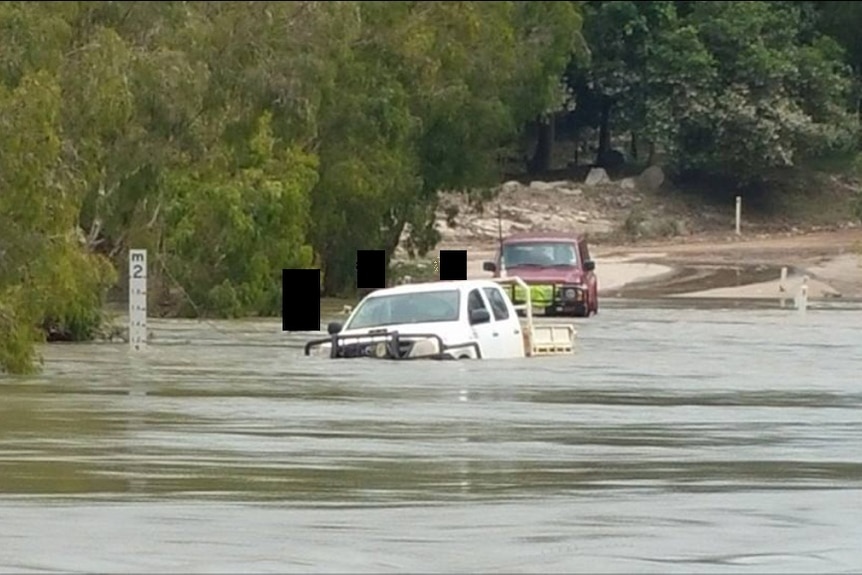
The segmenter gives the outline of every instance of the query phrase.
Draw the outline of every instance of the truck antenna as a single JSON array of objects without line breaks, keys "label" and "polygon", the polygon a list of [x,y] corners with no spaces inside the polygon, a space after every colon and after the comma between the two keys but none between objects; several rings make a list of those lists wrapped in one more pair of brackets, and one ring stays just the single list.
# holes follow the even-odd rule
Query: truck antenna
[{"label": "truck antenna", "polygon": [[501,205],[498,200],[497,206],[498,226],[499,261],[499,271],[500,277],[506,277],[505,266],[505,260],[503,254],[503,245],[502,224]]},{"label": "truck antenna", "polygon": [[502,247],[503,241],[502,228],[501,205],[498,201],[497,207],[498,225],[498,240],[500,248],[502,254]]}]

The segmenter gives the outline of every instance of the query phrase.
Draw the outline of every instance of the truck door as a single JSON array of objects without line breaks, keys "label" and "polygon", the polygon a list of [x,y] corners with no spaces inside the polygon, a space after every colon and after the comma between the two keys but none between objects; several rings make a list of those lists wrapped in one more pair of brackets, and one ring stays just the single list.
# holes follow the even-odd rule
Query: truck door
[{"label": "truck door", "polygon": [[[481,291],[477,288],[472,290],[468,296],[467,308],[468,310],[468,321],[471,321],[471,328],[475,337],[478,341],[481,349],[483,358],[489,359],[507,357],[502,344],[502,339],[499,327],[499,322],[495,322],[491,309]],[[485,309],[489,315],[489,321],[480,323],[473,323],[470,319],[473,310]]]},{"label": "truck door", "polygon": [[492,310],[494,319],[497,325],[501,345],[507,357],[525,357],[524,341],[520,321],[514,310],[510,311],[507,299],[499,287],[485,287],[484,291]]}]

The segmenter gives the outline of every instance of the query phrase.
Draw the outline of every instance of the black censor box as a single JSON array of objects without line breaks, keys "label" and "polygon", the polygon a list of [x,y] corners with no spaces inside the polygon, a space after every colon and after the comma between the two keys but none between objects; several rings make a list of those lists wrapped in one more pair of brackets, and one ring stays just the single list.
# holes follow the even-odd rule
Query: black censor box
[{"label": "black censor box", "polygon": [[282,319],[283,331],[320,331],[320,324],[321,294],[320,289],[321,269],[282,269]]},{"label": "black censor box", "polygon": [[455,281],[467,279],[467,250],[441,250],[439,253],[439,277],[441,281]]},{"label": "black censor box", "polygon": [[386,263],[385,250],[357,250],[356,265],[356,280],[358,289],[380,289],[386,287]]}]

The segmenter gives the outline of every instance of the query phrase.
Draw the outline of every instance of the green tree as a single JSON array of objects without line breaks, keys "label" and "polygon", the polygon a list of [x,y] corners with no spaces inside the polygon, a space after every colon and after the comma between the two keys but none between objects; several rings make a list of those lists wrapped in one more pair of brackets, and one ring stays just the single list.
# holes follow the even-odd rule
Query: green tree
[{"label": "green tree", "polygon": [[406,229],[408,251],[424,253],[440,239],[433,226],[439,191],[469,191],[495,182],[500,176],[500,158],[506,146],[515,141],[523,124],[559,104],[559,78],[572,53],[582,45],[578,12],[574,4],[545,2],[433,3],[409,2],[360,2],[356,23],[345,40],[348,47],[335,56],[338,73],[323,98],[320,113],[321,180],[314,194],[315,245],[327,265],[326,286],[329,293],[347,288],[353,283],[355,249],[385,249],[390,257]]},{"label": "green tree", "polygon": [[852,66],[857,75],[862,74],[862,39],[858,32],[862,23],[862,3],[843,0],[837,1],[831,0],[819,2],[796,2],[799,6],[799,10],[813,21],[812,28],[833,38],[844,48],[847,63]]},{"label": "green tree", "polygon": [[352,288],[356,248],[384,248],[390,255],[406,233],[408,250],[424,252],[435,245],[434,215],[439,192],[474,192],[499,178],[501,156],[518,141],[526,122],[544,124],[563,99],[558,80],[572,53],[583,49],[579,9],[576,3],[537,2],[441,3],[405,2],[81,2],[0,2],[0,336],[0,363],[18,372],[34,364],[32,342],[43,336],[82,339],[97,333],[106,288],[113,284],[130,248],[145,248],[155,255],[150,290],[184,302],[174,312],[228,316],[278,313],[281,268],[322,265],[328,293]]},{"label": "green tree", "polygon": [[643,143],[649,148],[651,163],[657,147],[672,152],[680,118],[687,116],[691,108],[704,105],[703,100],[710,97],[708,86],[714,75],[711,57],[699,41],[696,30],[682,21],[677,13],[677,3],[668,1],[640,2],[619,2],[593,1],[584,5],[585,21],[584,34],[590,49],[589,58],[572,62],[565,76],[575,96],[574,116],[576,127],[589,126],[598,129],[599,135],[595,162],[602,165],[611,163],[612,133],[630,133],[632,158],[637,160]]},{"label": "green tree", "polygon": [[195,315],[206,311],[229,317],[251,314],[276,315],[281,311],[281,269],[288,267],[310,267],[313,262],[312,249],[306,242],[310,191],[317,179],[315,158],[297,149],[278,146],[271,129],[271,115],[267,113],[259,118],[257,131],[249,143],[248,154],[241,163],[232,156],[216,159],[208,170],[172,174],[165,183],[166,193],[171,199],[165,215],[166,232],[164,246],[172,276],[188,294],[183,313]]},{"label": "green tree", "polygon": [[713,171],[729,171],[744,179],[754,178],[761,170],[795,166],[817,157],[844,152],[855,144],[858,128],[855,118],[849,112],[851,82],[838,45],[829,37],[817,36],[805,43],[798,35],[801,28],[800,12],[796,7],[769,3],[714,2],[695,4],[688,19],[697,29],[700,40],[712,56],[716,77],[712,107],[698,114],[682,126],[679,145],[682,153],[679,161],[682,166]]},{"label": "green tree", "polygon": [[4,152],[0,157],[0,256],[0,304],[3,328],[0,332],[0,365],[10,370],[25,371],[32,365],[34,328],[40,324],[48,334],[57,333],[75,339],[91,338],[101,323],[101,306],[106,288],[116,278],[106,261],[83,250],[75,222],[80,205],[61,160],[61,140],[59,136],[61,100],[60,87],[49,72],[26,72],[15,89],[0,88],[0,147]]},{"label": "green tree", "polygon": [[592,122],[600,126],[599,159],[609,150],[612,129],[631,132],[665,151],[671,165],[681,171],[703,171],[728,175],[740,181],[756,179],[763,171],[798,165],[814,158],[843,153],[855,143],[859,125],[852,116],[851,82],[838,45],[830,38],[807,28],[798,5],[786,2],[721,2],[587,2],[585,9],[585,35],[593,55],[588,65],[574,66],[570,73],[570,83],[580,88],[579,99],[597,104]]}]

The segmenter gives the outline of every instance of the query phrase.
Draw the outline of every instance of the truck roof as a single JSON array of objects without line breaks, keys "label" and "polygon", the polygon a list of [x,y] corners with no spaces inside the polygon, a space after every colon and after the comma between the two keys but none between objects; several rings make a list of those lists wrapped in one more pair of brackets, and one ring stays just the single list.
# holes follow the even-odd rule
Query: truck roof
[{"label": "truck roof", "polygon": [[510,235],[504,238],[502,243],[505,244],[519,242],[565,241],[571,241],[580,242],[583,238],[582,234],[550,231],[538,231],[536,232],[522,232]]}]

